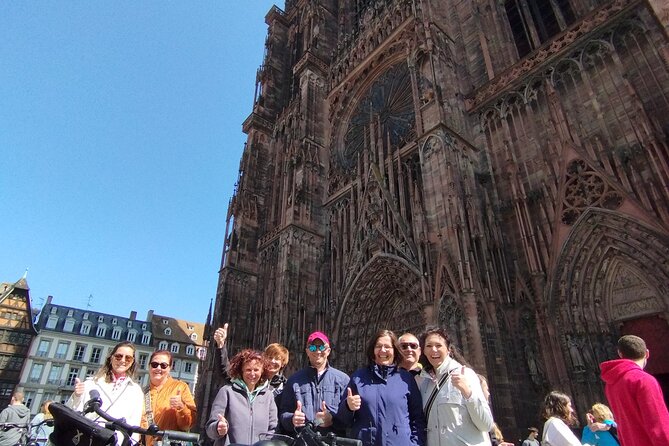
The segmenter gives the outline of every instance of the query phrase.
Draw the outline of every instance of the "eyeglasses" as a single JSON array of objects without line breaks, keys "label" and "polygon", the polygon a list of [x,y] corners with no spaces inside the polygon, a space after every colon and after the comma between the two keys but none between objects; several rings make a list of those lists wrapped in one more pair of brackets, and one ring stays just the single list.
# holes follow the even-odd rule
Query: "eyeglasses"
[{"label": "eyeglasses", "polygon": [[400,346],[401,350],[409,350],[409,349],[413,350],[417,350],[419,346],[417,343],[409,342],[407,343],[401,343]]},{"label": "eyeglasses", "polygon": [[114,353],[113,357],[115,360],[120,361],[125,360],[125,362],[132,362],[134,361],[134,357],[131,355],[126,355],[119,353],[115,354]]},{"label": "eyeglasses", "polygon": [[318,345],[312,344],[308,346],[308,350],[311,352],[318,352],[316,351],[324,352],[327,348],[327,346],[323,344],[324,345]]},{"label": "eyeglasses", "polygon": [[164,362],[161,363],[154,361],[150,363],[151,368],[155,369],[159,367],[164,370],[169,367],[169,364],[168,364]]}]

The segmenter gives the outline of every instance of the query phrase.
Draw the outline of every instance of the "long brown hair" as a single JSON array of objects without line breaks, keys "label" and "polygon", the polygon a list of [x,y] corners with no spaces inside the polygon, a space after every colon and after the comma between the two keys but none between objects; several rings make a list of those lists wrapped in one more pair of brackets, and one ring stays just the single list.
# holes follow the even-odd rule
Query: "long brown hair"
[{"label": "long brown hair", "polygon": [[552,391],[548,394],[547,394],[544,400],[542,411],[542,418],[547,419],[554,417],[562,419],[566,424],[570,425],[574,424],[576,420],[573,413],[569,408],[571,401],[569,396],[559,391]]},{"label": "long brown hair", "polygon": [[97,378],[104,378],[108,383],[113,381],[113,377],[112,358],[116,353],[119,348],[124,347],[130,347],[133,351],[133,361],[131,365],[127,370],[126,375],[134,380],[135,379],[136,363],[135,355],[136,351],[136,346],[132,343],[127,341],[123,341],[115,345],[114,347],[107,357],[103,366],[98,371],[95,376]]}]

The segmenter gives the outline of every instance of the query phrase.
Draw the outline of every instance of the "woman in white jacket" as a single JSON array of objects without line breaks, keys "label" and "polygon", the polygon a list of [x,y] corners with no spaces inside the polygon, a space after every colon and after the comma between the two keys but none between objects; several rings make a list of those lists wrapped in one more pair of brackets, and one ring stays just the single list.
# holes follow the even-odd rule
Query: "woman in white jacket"
[{"label": "woman in white jacket", "polygon": [[552,391],[545,397],[542,412],[542,416],[547,420],[544,425],[543,429],[542,446],[582,446],[580,439],[570,430],[569,425],[575,424],[576,420],[569,396],[559,391]]},{"label": "woman in white jacket", "polygon": [[[135,356],[135,346],[129,342],[121,342],[114,347],[101,368],[94,377],[86,379],[83,383],[76,377],[74,391],[67,404],[75,410],[82,412],[85,402],[89,400],[91,390],[97,390],[102,401],[101,409],[114,418],[125,418],[127,423],[134,426],[140,425],[144,409],[144,396],[140,385],[134,381],[134,376],[136,367]],[[94,412],[87,416],[102,425],[106,422],[99,417]],[[117,444],[121,443],[122,439],[117,433]],[[139,440],[139,435],[135,434],[132,439]]]},{"label": "woman in white jacket", "polygon": [[491,444],[488,433],[492,428],[494,422],[490,407],[484,395],[476,372],[463,364],[464,360],[458,355],[445,330],[438,328],[429,328],[421,337],[421,347],[425,362],[423,370],[417,379],[422,396],[427,423],[427,446],[487,446]]}]

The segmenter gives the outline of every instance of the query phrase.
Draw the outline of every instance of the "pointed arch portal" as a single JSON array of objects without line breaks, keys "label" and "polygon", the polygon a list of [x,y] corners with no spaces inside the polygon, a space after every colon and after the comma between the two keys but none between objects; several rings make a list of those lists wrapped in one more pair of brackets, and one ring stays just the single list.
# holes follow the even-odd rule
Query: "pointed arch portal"
[{"label": "pointed arch portal", "polygon": [[384,328],[393,330],[398,336],[407,331],[419,331],[425,323],[422,307],[421,277],[418,271],[398,256],[383,253],[373,256],[362,269],[348,288],[337,315],[335,334],[337,365],[348,372],[368,362],[365,356],[367,342],[377,330]]}]

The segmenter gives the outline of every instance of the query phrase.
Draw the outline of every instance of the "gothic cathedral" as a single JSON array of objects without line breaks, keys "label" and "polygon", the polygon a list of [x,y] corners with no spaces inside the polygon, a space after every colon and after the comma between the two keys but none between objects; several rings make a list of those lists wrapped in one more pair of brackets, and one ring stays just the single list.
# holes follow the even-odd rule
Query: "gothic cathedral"
[{"label": "gothic cathedral", "polygon": [[[446,326],[472,366],[490,379],[495,418],[505,431],[538,423],[538,407],[546,391],[559,388],[571,394],[581,416],[593,402],[605,400],[597,364],[616,355],[615,341],[623,333],[645,337],[652,354],[648,368],[669,392],[669,58],[669,2],[659,0],[286,0],[283,10],[275,6],[265,15],[268,28],[264,61],[258,72],[254,109],[242,125],[248,137],[240,164],[238,183],[229,208],[225,245],[211,327],[230,322],[229,350],[281,342],[291,350],[290,371],[304,365],[305,336],[314,329],[326,330],[333,343],[332,364],[348,373],[366,363],[364,345],[378,328],[418,333],[429,323]],[[205,419],[220,382],[218,359],[212,348],[202,375],[200,406]]]}]

